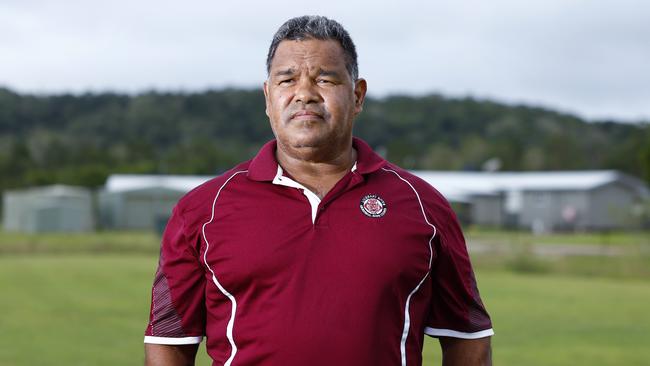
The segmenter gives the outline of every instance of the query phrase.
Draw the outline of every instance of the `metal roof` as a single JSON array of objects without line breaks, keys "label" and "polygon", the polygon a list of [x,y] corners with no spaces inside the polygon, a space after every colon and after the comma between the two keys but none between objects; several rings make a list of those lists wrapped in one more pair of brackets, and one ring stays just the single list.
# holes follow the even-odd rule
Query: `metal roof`
[{"label": "metal roof", "polygon": [[57,184],[55,185],[33,187],[22,189],[9,190],[5,191],[6,194],[15,195],[28,195],[37,196],[60,197],[89,197],[91,191],[87,188],[79,186],[73,186]]},{"label": "metal roof", "polygon": [[[647,195],[647,188],[644,183],[639,180],[613,170],[599,170],[595,171],[494,172],[463,172],[441,171],[410,171],[437,189],[450,201],[468,201],[474,195],[495,195],[503,192],[524,191],[571,191],[590,190],[617,181],[634,187]],[[120,192],[154,188],[161,188],[187,192],[212,178],[212,176],[166,175],[143,175],[115,174],[108,178],[105,188],[107,192]]]},{"label": "metal roof", "polygon": [[188,192],[192,189],[214,177],[211,176],[174,175],[147,175],[125,174],[115,174],[109,176],[104,189],[109,192],[122,192],[146,189],[156,189],[160,188],[174,190],[184,192]]},{"label": "metal roof", "polygon": [[633,186],[640,191],[647,191],[647,187],[641,181],[612,170],[601,170],[597,171],[560,171],[528,172],[460,172],[438,171],[412,171],[412,173],[426,181],[437,189],[451,201],[463,201],[474,195],[491,195],[503,192],[522,191],[582,191],[591,190],[616,181],[620,181],[627,185]]}]

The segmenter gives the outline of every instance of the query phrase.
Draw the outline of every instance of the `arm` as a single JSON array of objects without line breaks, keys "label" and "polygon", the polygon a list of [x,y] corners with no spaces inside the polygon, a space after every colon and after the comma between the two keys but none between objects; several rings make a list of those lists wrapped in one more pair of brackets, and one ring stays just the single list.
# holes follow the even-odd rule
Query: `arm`
[{"label": "arm", "polygon": [[149,319],[144,338],[145,366],[178,366],[193,365],[198,346],[205,334],[205,279],[200,263],[198,241],[193,225],[188,226],[178,206],[174,210],[163,236],[158,267],[153,281]]},{"label": "arm", "polygon": [[466,339],[447,337],[440,337],[439,341],[441,345],[443,356],[443,366],[492,366],[491,354],[490,337],[475,339]]},{"label": "arm", "polygon": [[145,344],[145,366],[194,366],[195,358],[199,344],[178,345]]},{"label": "arm", "polygon": [[442,365],[447,366],[491,366],[491,337],[494,333],[490,318],[481,299],[462,231],[456,216],[448,202],[436,190],[426,185],[421,189],[432,194],[423,195],[427,214],[436,229],[431,244],[435,254],[430,273],[431,285],[431,296],[428,321],[424,329],[425,334],[439,339],[442,351]]}]

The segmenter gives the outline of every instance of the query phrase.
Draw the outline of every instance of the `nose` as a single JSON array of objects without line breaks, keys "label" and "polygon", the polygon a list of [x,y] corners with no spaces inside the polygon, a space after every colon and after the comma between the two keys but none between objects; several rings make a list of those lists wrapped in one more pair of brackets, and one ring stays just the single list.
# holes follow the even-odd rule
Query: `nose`
[{"label": "nose", "polygon": [[305,77],[301,77],[298,81],[295,91],[294,100],[297,103],[309,104],[310,103],[316,103],[320,101],[320,95],[314,82],[311,78]]}]

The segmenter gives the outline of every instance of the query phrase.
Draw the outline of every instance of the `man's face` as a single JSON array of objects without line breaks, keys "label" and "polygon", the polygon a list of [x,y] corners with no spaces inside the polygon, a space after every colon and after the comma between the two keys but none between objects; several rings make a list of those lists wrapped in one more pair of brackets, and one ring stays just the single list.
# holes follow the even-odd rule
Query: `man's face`
[{"label": "man's face", "polygon": [[344,52],[338,41],[328,40],[305,39],[300,41],[281,41],[272,60],[268,81],[264,85],[266,104],[266,112],[279,145],[284,151],[302,154],[315,152],[326,153],[330,150],[337,149],[351,142],[353,119],[361,111],[366,88],[365,80],[360,79],[355,82],[346,69]]}]

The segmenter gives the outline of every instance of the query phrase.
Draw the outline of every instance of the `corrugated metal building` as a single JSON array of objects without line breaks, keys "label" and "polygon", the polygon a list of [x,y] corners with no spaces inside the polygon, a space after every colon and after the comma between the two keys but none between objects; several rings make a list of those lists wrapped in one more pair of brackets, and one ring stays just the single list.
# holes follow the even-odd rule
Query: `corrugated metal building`
[{"label": "corrugated metal building", "polygon": [[99,194],[99,200],[100,223],[103,228],[112,229],[150,229],[161,231],[171,214],[172,209],[176,203],[184,194],[212,177],[204,176],[142,175],[126,175],[118,174],[109,176],[104,189]]},{"label": "corrugated metal building", "polygon": [[[513,172],[466,172],[412,171],[417,175],[438,189],[452,204],[464,222],[488,226],[531,229],[538,232],[562,230],[598,230],[640,228],[644,223],[643,204],[648,202],[650,196],[647,186],[640,180],[615,171]],[[102,227],[117,229],[154,229],[160,231],[166,222],[176,201],[184,194],[212,177],[204,176],[116,175],[112,175],[107,181],[105,189],[99,194],[100,220]]]},{"label": "corrugated metal building", "polygon": [[11,190],[3,192],[3,225],[5,230],[33,233],[44,232],[85,232],[94,230],[94,217],[91,191],[85,188],[60,185],[49,186],[17,190]]},{"label": "corrugated metal building", "polygon": [[437,188],[451,201],[469,202],[471,209],[471,223],[489,226],[528,228],[538,232],[564,230],[599,230],[640,228],[643,224],[643,210],[650,194],[645,183],[633,177],[614,171],[570,171],[548,172],[450,172],[416,171],[413,172]]}]

